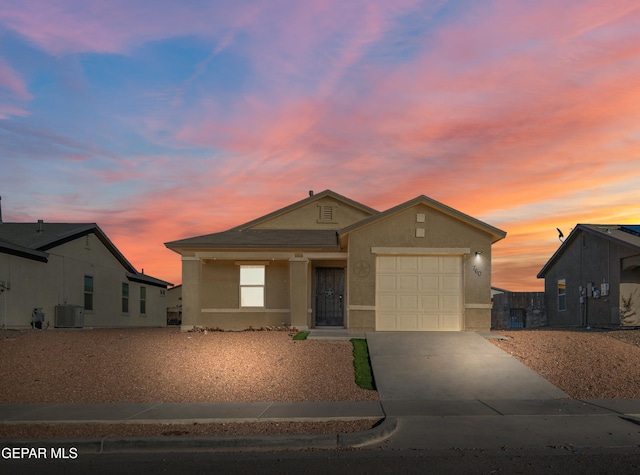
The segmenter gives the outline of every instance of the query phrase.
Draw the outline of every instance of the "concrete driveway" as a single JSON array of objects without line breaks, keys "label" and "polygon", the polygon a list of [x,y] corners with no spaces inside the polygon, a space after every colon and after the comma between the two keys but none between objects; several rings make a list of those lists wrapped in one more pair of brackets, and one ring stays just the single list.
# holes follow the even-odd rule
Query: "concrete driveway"
[{"label": "concrete driveway", "polygon": [[568,398],[568,395],[529,368],[488,341],[481,334],[469,332],[377,332],[366,334],[375,381],[381,400],[443,401],[482,400],[547,399]]}]

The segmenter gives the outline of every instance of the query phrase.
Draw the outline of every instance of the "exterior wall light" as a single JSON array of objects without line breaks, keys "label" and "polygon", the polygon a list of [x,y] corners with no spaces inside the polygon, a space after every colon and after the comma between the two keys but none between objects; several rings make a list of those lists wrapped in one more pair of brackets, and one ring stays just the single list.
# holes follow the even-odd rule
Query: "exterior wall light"
[{"label": "exterior wall light", "polygon": [[482,253],[482,251],[476,251],[475,254],[476,257],[479,257]]}]

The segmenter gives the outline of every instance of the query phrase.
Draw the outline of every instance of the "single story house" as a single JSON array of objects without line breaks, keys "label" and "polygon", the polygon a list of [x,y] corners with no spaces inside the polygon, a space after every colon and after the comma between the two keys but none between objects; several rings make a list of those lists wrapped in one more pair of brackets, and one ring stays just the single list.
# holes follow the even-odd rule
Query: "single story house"
[{"label": "single story house", "polygon": [[50,223],[40,220],[36,223],[3,223],[0,215],[0,324],[1,328],[58,327],[121,327],[166,326],[166,294],[168,283],[137,271],[95,223],[82,224]]},{"label": "single story house", "polygon": [[425,196],[420,196],[385,211],[381,212],[331,191],[326,190],[251,221],[226,231],[165,243],[168,248],[182,256],[182,330],[188,330],[196,326],[223,329],[291,325],[299,329],[330,327],[359,331],[488,331],[491,323],[491,245],[505,237],[505,232],[460,212]]},{"label": "single story house", "polygon": [[640,225],[578,224],[541,270],[536,277],[545,279],[545,304],[549,326],[640,325]]}]

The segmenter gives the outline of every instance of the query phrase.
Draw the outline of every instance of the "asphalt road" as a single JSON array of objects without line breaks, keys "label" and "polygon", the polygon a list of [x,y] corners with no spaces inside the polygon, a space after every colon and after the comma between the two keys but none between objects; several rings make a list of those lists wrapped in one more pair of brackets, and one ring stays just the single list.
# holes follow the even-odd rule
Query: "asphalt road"
[{"label": "asphalt road", "polygon": [[330,451],[229,454],[193,453],[165,454],[121,454],[80,456],[73,460],[63,461],[41,460],[0,460],[0,472],[15,474],[76,474],[168,474],[361,474],[508,474],[635,474],[640,473],[640,447],[636,453],[596,452],[578,452],[559,448],[534,451],[471,451],[467,450],[429,451],[421,450],[385,452],[365,450],[340,452]]}]

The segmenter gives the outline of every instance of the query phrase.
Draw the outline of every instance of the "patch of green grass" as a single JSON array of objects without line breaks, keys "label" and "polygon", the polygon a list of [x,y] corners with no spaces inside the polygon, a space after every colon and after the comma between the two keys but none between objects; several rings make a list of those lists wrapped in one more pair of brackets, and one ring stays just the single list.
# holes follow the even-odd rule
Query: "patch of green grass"
[{"label": "patch of green grass", "polygon": [[374,390],[376,389],[371,366],[367,343],[365,339],[351,339],[353,347],[355,382],[361,388],[370,390]]},{"label": "patch of green grass", "polygon": [[308,336],[311,333],[308,331],[299,331],[299,332],[295,334],[292,338],[294,340],[306,340]]}]

